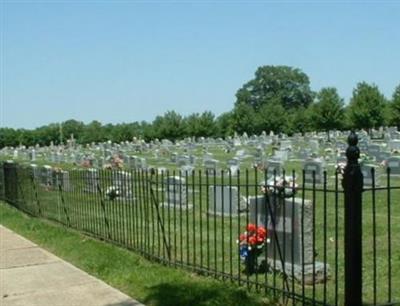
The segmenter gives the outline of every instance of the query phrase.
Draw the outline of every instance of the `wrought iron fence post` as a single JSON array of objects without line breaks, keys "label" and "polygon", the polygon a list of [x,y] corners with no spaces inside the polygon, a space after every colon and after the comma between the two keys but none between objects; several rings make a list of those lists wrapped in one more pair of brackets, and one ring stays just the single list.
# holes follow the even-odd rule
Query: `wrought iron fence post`
[{"label": "wrought iron fence post", "polygon": [[348,147],[346,151],[347,164],[344,170],[342,185],[343,184],[345,200],[345,249],[345,306],[355,306],[362,305],[362,203],[363,177],[358,160],[360,153],[358,146],[358,136],[352,131],[348,138]]}]

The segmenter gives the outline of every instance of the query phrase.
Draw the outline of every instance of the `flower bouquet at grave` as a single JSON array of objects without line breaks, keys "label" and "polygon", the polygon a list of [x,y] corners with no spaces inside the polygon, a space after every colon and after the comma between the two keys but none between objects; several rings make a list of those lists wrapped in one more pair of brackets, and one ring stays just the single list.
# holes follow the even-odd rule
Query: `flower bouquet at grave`
[{"label": "flower bouquet at grave", "polygon": [[262,226],[257,226],[253,224],[248,224],[244,233],[240,235],[238,240],[240,257],[245,265],[245,273],[250,275],[254,273],[258,270],[258,256],[264,252],[267,243],[269,243],[269,239],[267,237],[267,230]]},{"label": "flower bouquet at grave", "polygon": [[266,182],[268,183],[262,182],[261,185],[261,192],[265,194],[279,196],[277,197],[284,198],[289,198],[294,196],[298,188],[298,184],[296,182],[296,178],[292,176],[275,176],[277,177],[273,177]]},{"label": "flower bouquet at grave", "polygon": [[105,194],[109,200],[113,200],[117,198],[121,195],[121,192],[119,188],[115,186],[111,186],[107,188]]},{"label": "flower bouquet at grave", "polygon": [[122,169],[123,167],[123,162],[124,164],[123,160],[120,156],[116,155],[111,159],[111,163],[112,167],[118,169]]}]

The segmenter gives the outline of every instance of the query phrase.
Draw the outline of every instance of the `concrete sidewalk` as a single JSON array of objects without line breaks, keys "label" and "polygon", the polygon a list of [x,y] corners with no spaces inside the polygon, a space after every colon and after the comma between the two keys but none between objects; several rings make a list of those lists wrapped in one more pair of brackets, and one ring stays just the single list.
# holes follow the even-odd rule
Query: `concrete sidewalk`
[{"label": "concrete sidewalk", "polygon": [[128,296],[46,251],[8,229],[0,225],[0,306],[7,306],[77,306],[144,306]]}]

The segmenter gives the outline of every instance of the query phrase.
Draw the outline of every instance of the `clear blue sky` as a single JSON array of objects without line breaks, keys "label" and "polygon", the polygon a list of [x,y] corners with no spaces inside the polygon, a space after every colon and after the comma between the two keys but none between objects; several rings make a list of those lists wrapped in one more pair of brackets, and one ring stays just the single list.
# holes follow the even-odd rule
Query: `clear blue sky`
[{"label": "clear blue sky", "polygon": [[257,67],[263,65],[287,65],[300,68],[310,77],[312,90],[317,90],[325,86],[336,86],[345,100],[349,98],[356,83],[360,81],[375,82],[387,97],[391,96],[396,85],[400,84],[400,1],[384,2],[294,2],[202,2],[198,1],[184,2],[84,1],[3,1],[1,7],[1,126],[31,128],[72,118],[88,122],[95,119],[105,123],[131,122],[144,120],[149,121],[168,110],[175,110],[183,115],[209,110],[218,115],[233,108],[236,90],[252,77]]}]

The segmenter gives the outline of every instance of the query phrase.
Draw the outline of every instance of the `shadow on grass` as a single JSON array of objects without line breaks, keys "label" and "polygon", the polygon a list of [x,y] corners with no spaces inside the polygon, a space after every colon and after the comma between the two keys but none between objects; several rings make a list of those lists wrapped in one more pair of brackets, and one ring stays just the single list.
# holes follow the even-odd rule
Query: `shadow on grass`
[{"label": "shadow on grass", "polygon": [[228,285],[218,284],[178,283],[162,283],[148,289],[150,292],[144,302],[146,305],[159,306],[215,306],[219,305],[228,306],[247,306],[252,305],[256,306],[267,305],[266,301],[260,301],[260,299],[252,297],[242,288],[232,288]]}]

